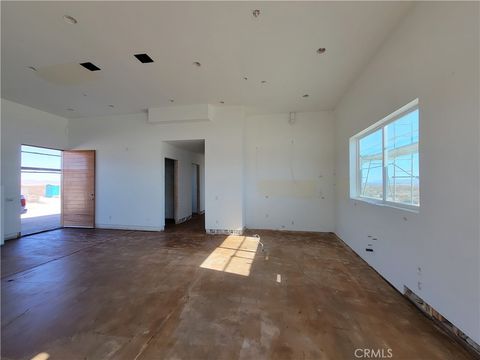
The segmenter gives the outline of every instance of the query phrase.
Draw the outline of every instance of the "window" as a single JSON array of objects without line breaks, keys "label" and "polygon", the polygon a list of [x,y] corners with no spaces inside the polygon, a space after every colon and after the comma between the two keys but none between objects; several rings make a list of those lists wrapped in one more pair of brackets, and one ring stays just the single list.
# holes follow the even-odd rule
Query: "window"
[{"label": "window", "polygon": [[373,125],[350,139],[350,175],[351,181],[350,192],[352,198],[367,200],[376,203],[418,209],[420,203],[419,180],[419,112],[417,99],[391,114],[379,122]]}]

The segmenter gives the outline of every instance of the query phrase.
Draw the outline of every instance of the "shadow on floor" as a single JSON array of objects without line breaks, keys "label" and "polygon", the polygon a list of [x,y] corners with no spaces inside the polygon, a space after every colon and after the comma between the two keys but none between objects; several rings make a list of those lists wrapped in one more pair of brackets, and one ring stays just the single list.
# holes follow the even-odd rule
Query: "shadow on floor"
[{"label": "shadow on floor", "polygon": [[186,233],[184,232],[197,233],[205,233],[205,214],[194,214],[191,219],[185,222],[179,224],[175,224],[172,220],[166,220],[165,228],[165,232],[179,232]]}]

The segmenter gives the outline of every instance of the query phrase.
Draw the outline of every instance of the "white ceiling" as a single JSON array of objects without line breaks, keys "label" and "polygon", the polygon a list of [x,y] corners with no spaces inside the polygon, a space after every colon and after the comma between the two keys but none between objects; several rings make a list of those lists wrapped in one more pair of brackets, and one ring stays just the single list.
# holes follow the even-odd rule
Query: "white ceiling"
[{"label": "white ceiling", "polygon": [[[412,5],[405,2],[100,2],[1,2],[2,97],[49,112],[70,118],[141,112],[150,107],[170,105],[170,98],[177,105],[204,103],[247,106],[262,112],[307,111],[332,109],[352,82]],[[143,65],[132,56],[137,53],[148,53],[156,62]],[[90,61],[101,68],[100,72],[90,73],[77,64]],[[62,19],[65,14],[75,17],[79,22],[73,26]],[[261,14],[257,19],[252,16],[252,9],[261,9]],[[315,52],[321,46],[328,50],[321,56]],[[191,65],[194,61],[202,62],[201,68]],[[38,68],[37,72],[29,70],[29,65]]]},{"label": "white ceiling", "polygon": [[204,154],[205,150],[205,140],[175,140],[173,141],[164,141],[167,143],[178,148],[189,151],[195,153]]}]

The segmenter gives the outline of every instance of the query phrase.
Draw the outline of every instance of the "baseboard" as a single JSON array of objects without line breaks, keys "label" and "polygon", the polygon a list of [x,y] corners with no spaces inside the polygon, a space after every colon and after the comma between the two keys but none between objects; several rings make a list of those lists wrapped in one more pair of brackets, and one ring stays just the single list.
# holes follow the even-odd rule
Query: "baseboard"
[{"label": "baseboard", "polygon": [[364,262],[384,280],[389,285],[396,291],[412,303],[426,316],[436,325],[444,331],[449,336],[477,358],[480,359],[480,346],[444,317],[428,304],[426,303],[406,286],[404,286],[404,293],[391,283],[380,273],[363,258],[347,243],[335,233],[331,234],[342,243],[345,247],[356,255],[360,259]]},{"label": "baseboard", "polygon": [[104,224],[103,224],[96,224],[96,228],[101,229],[122,230],[130,230],[145,231],[160,232],[164,231],[164,228],[162,227],[147,226],[127,225]]},{"label": "baseboard", "polygon": [[235,230],[229,229],[207,229],[205,230],[207,234],[216,235],[234,235],[239,236],[244,234],[245,228],[241,229],[233,229]]},{"label": "baseboard", "polygon": [[5,241],[10,240],[16,239],[20,237],[22,235],[19,232],[18,233],[14,233],[8,234],[5,235],[4,238]]},{"label": "baseboard", "polygon": [[323,231],[303,230],[296,230],[282,229],[262,228],[246,228],[246,230],[254,232],[257,231],[273,231],[285,233],[300,234],[304,233],[317,234],[331,234],[336,236],[333,232],[329,231]]},{"label": "baseboard", "polygon": [[422,313],[445,331],[458,342],[468,350],[473,353],[476,357],[480,359],[480,345],[470,338],[431,306],[427,303],[415,293],[407,287],[405,286],[404,296],[416,306]]}]

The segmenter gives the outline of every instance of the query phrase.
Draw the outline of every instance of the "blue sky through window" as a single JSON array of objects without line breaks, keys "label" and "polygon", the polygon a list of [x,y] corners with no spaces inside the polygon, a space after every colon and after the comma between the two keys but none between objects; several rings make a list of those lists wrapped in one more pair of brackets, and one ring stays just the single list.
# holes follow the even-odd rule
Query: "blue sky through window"
[{"label": "blue sky through window", "polygon": [[[22,172],[21,177],[22,185],[33,184],[45,184],[60,185],[61,178],[60,171],[61,173],[62,159],[61,157],[62,153],[60,150],[49,149],[25,145],[22,145],[21,150],[21,162]],[[56,171],[42,171],[28,170],[24,168],[52,169]]]},{"label": "blue sky through window", "polygon": [[[414,109],[395,120],[381,127],[375,131],[358,139],[359,163],[359,196],[380,199],[384,199],[384,190],[386,200],[395,202],[419,205],[419,153],[418,149],[419,137],[419,109]],[[384,171],[386,182],[385,187],[383,183]],[[385,162],[386,169],[382,168]]]}]

